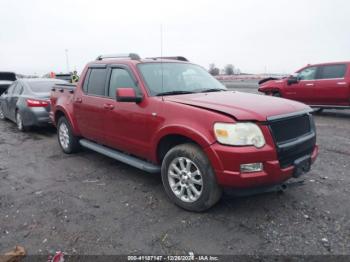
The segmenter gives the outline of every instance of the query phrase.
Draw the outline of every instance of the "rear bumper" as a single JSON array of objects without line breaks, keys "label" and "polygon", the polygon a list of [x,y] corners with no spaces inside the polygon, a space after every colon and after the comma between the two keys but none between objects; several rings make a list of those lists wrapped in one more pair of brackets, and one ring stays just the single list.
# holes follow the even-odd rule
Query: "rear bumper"
[{"label": "rear bumper", "polygon": [[[206,152],[211,162],[215,172],[218,183],[223,187],[227,187],[241,189],[269,186],[280,184],[292,177],[296,171],[293,165],[285,168],[281,168],[274,148],[269,146],[268,145],[261,149],[257,149],[253,147],[230,147],[221,145],[217,143],[206,149]],[[263,171],[248,173],[240,173],[240,164],[257,163],[263,163]],[[311,164],[314,163],[318,155],[318,146],[316,145],[313,150],[311,156]]]},{"label": "rear bumper", "polygon": [[36,107],[32,107],[34,108],[28,108],[22,112],[23,124],[26,126],[45,126],[51,124],[51,120],[49,117],[49,113],[46,108]]}]

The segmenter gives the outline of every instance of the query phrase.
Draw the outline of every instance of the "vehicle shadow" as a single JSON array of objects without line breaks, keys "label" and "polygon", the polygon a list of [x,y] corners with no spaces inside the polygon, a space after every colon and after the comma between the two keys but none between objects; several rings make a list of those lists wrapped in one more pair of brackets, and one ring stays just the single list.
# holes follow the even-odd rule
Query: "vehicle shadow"
[{"label": "vehicle shadow", "polygon": [[[236,196],[224,194],[218,203],[210,209],[206,211],[207,214],[214,217],[219,217],[227,215],[233,215],[236,217],[254,217],[260,215],[269,210],[274,210],[275,214],[281,213],[287,209],[286,206],[294,206],[294,208],[299,209],[299,205],[295,202],[294,189],[289,189],[286,191],[266,192],[252,195],[242,196]],[[278,216],[276,214],[276,219]]]},{"label": "vehicle shadow", "polygon": [[54,126],[34,127],[30,127],[28,131],[22,132],[17,129],[16,124],[8,120],[4,120],[6,121],[1,121],[1,127],[4,132],[8,135],[12,134],[16,134],[17,135],[19,140],[23,142],[23,141],[30,140],[41,140],[45,138],[49,138],[55,136],[56,132],[56,128]]},{"label": "vehicle shadow", "polygon": [[30,134],[43,135],[41,136],[51,137],[56,134],[56,129],[55,127],[50,125],[51,126],[37,127],[31,127],[29,131],[26,133]]},{"label": "vehicle shadow", "polygon": [[[82,148],[78,155],[82,157],[86,158],[90,161],[105,167],[108,172],[101,173],[101,179],[109,181],[117,187],[121,180],[131,185],[142,185],[143,190],[148,192],[157,199],[168,199],[163,188],[161,176],[159,173],[155,174],[148,173],[108,157],[97,153],[88,149]],[[243,214],[251,212],[252,208],[257,213],[261,212],[261,209],[270,209],[272,205],[277,210],[283,210],[285,203],[292,201],[295,189],[295,187],[291,187],[284,192],[278,190],[274,191],[255,193],[256,194],[238,196],[228,190],[224,190],[223,195],[220,201],[210,209],[203,212],[203,214],[215,217],[229,214],[233,215],[241,212]],[[173,204],[169,200],[163,202],[163,206],[159,206],[157,212],[161,213],[165,211],[174,214],[178,212],[183,212],[185,211]],[[170,207],[172,211],[168,211]]]},{"label": "vehicle shadow", "polygon": [[314,113],[314,116],[317,116],[322,117],[322,116],[338,118],[344,118],[346,119],[350,118],[350,110],[327,110],[322,112],[316,113]]}]

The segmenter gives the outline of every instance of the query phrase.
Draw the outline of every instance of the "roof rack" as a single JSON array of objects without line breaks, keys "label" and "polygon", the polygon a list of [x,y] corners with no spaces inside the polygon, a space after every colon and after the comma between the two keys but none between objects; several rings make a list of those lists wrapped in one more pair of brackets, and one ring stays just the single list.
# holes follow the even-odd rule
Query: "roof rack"
[{"label": "roof rack", "polygon": [[141,59],[139,55],[135,53],[130,53],[126,54],[117,54],[101,55],[96,58],[96,60],[110,59],[115,58],[128,58],[132,60],[139,60]]},{"label": "roof rack", "polygon": [[171,56],[167,57],[152,57],[148,59],[164,59],[175,60],[184,61],[188,62],[189,60],[186,58],[182,56]]}]

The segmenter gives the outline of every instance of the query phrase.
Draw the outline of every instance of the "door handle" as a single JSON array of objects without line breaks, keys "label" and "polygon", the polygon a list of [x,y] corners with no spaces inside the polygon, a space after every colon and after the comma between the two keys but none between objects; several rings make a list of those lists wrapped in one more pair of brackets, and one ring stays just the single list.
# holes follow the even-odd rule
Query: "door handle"
[{"label": "door handle", "polygon": [[82,98],[78,98],[80,97],[74,99],[76,100],[73,100],[77,103],[82,103]]},{"label": "door handle", "polygon": [[348,83],[344,82],[337,82],[337,85],[346,85]]},{"label": "door handle", "polygon": [[314,86],[314,83],[307,83],[306,86]]},{"label": "door handle", "polygon": [[109,110],[113,110],[114,109],[114,105],[110,104],[104,104],[104,108]]}]

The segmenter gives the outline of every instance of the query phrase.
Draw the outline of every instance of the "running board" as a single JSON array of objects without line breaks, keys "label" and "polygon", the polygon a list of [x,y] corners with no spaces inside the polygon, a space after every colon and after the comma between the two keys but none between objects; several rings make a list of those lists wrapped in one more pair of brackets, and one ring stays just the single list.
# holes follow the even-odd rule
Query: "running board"
[{"label": "running board", "polygon": [[160,173],[160,167],[151,163],[145,161],[135,157],[128,155],[116,150],[106,147],[85,139],[82,139],[78,142],[84,147],[90,149],[97,152],[114,159],[127,164],[134,167],[150,173]]}]

